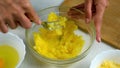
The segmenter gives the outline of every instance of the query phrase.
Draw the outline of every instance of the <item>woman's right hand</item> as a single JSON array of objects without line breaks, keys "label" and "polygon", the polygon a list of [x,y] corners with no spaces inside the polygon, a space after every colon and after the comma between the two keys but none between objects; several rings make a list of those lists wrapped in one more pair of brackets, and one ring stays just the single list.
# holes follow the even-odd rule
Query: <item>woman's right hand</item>
[{"label": "woman's right hand", "polygon": [[31,27],[32,24],[31,21],[35,22],[36,24],[40,24],[41,23],[38,16],[37,15],[34,10],[32,6],[29,1],[30,0],[0,0],[0,31],[4,33],[8,32],[8,27],[12,28],[13,29],[14,29],[19,25],[22,27],[27,29]]}]

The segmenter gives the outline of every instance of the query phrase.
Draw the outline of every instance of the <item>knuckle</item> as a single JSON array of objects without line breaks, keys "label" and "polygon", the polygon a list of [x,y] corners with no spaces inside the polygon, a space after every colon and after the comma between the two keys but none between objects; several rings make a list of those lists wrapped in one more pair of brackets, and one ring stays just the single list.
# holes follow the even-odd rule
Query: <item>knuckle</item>
[{"label": "knuckle", "polygon": [[108,5],[108,4],[107,0],[104,0],[100,2],[100,5],[104,7],[107,7]]},{"label": "knuckle", "polygon": [[106,7],[109,5],[107,3],[103,3],[103,6]]},{"label": "knuckle", "polygon": [[16,15],[23,13],[24,12],[22,8],[18,6],[14,5],[13,8],[13,10],[11,10],[12,15],[13,14],[18,14]]},{"label": "knuckle", "polygon": [[24,4],[22,7],[24,8],[22,9],[26,9],[30,8],[31,5],[28,3]]},{"label": "knuckle", "polygon": [[102,8],[106,8],[107,6],[107,4],[102,3],[97,6],[100,6]]},{"label": "knuckle", "polygon": [[14,11],[11,13],[15,16],[19,14],[19,12],[18,11]]},{"label": "knuckle", "polygon": [[17,19],[21,17],[22,13],[19,11],[14,11],[12,14],[13,18]]}]

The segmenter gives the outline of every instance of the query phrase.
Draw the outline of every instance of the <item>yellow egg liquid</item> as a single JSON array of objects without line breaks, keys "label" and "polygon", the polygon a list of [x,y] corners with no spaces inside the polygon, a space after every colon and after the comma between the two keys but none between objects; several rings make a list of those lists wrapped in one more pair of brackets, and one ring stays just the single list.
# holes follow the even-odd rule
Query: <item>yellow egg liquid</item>
[{"label": "yellow egg liquid", "polygon": [[17,51],[12,47],[7,45],[0,45],[0,68],[15,68],[19,60],[19,56]]}]

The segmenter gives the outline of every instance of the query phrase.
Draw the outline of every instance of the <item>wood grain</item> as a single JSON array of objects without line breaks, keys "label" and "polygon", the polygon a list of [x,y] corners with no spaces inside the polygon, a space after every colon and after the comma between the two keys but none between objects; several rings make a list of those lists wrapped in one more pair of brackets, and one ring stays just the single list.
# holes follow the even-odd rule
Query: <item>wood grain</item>
[{"label": "wood grain", "polygon": [[[110,0],[109,5],[106,10],[103,18],[102,31],[101,29],[102,37],[102,41],[106,42],[107,43],[111,45],[109,46],[112,46],[116,48],[120,49],[120,6],[119,8],[120,4],[120,0]],[[61,5],[61,6],[65,6],[72,7],[81,3],[83,3],[84,0],[65,0]]]}]

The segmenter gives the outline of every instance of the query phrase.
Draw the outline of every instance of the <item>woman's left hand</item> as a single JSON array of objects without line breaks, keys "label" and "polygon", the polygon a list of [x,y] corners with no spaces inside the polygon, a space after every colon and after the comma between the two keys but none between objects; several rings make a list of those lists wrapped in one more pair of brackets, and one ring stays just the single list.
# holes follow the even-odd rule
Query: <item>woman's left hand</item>
[{"label": "woman's left hand", "polygon": [[[99,43],[101,40],[101,29],[102,21],[104,13],[105,10],[108,4],[108,0],[85,0],[85,3],[77,5],[78,6],[71,7],[74,8],[81,10],[85,12],[85,19],[86,23],[89,23],[93,18],[95,26],[96,30],[96,39]],[[68,12],[70,13],[70,11],[72,15],[76,15],[74,17],[80,14],[75,13],[72,9]]]}]

